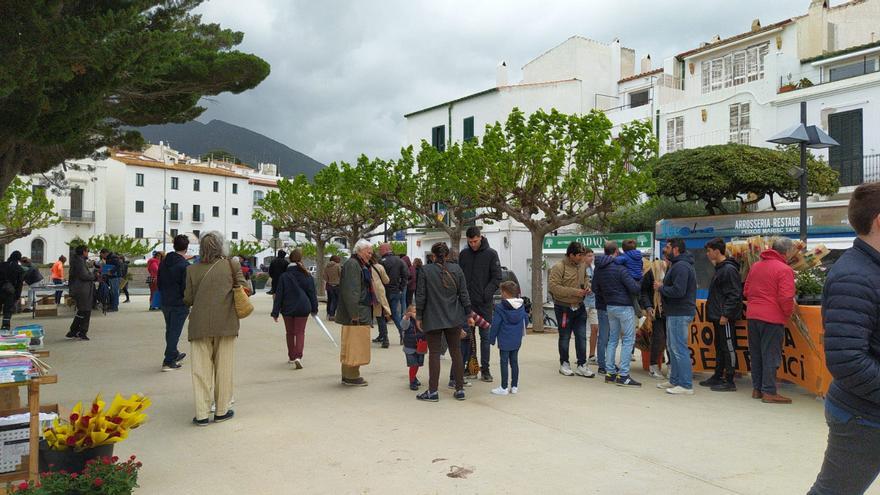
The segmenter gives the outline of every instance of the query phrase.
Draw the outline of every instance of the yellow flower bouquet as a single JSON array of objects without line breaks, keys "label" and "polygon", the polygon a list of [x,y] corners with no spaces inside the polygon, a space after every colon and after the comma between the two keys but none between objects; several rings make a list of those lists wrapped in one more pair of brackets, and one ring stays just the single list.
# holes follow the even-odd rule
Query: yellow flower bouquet
[{"label": "yellow flower bouquet", "polygon": [[66,422],[59,418],[54,421],[51,427],[45,429],[43,433],[49,449],[60,451],[73,450],[77,452],[104,445],[114,444],[126,439],[130,430],[137,428],[146,421],[147,415],[143,412],[152,404],[148,398],[139,394],[131,395],[127,400],[118,393],[110,405],[105,411],[106,404],[99,393],[88,410],[84,412],[82,402],[76,404]]}]

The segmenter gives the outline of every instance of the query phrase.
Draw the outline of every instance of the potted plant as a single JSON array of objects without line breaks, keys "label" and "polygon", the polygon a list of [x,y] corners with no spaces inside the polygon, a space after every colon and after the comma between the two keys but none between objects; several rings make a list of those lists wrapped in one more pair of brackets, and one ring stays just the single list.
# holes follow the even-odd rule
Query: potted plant
[{"label": "potted plant", "polygon": [[264,289],[269,279],[268,273],[264,272],[260,272],[255,274],[252,278],[253,285],[255,290]]},{"label": "potted plant", "polygon": [[104,456],[89,461],[82,472],[45,472],[41,474],[39,481],[23,482],[13,485],[6,492],[18,495],[70,495],[131,494],[137,486],[138,471],[143,465],[133,454],[130,459],[120,462],[117,456]]},{"label": "potted plant", "polygon": [[806,88],[812,87],[814,84],[809,78],[803,77],[798,83],[797,87],[801,89]]},{"label": "potted plant", "polygon": [[792,84],[791,76],[789,73],[787,83],[783,84],[779,89],[778,93],[784,93],[792,91],[796,89],[797,89],[797,85],[793,83]]},{"label": "potted plant", "polygon": [[821,305],[822,297],[822,293],[826,275],[822,266],[796,272],[795,284],[798,304],[803,305]]},{"label": "potted plant", "polygon": [[108,409],[99,394],[88,409],[83,411],[82,403],[76,404],[67,420],[56,419],[50,427],[44,430],[44,439],[40,443],[40,472],[53,471],[82,472],[88,461],[96,458],[112,456],[113,445],[126,439],[130,431],[140,426],[148,417],[142,412],[150,406],[150,400],[142,395],[135,394],[126,399],[117,394]]}]

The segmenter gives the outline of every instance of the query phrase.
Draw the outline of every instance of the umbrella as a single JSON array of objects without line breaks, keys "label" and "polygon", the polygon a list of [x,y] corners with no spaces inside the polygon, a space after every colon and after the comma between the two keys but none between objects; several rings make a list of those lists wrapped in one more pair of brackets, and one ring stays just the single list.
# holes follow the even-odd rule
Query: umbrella
[{"label": "umbrella", "polygon": [[312,316],[318,325],[324,332],[330,340],[337,348],[339,347],[337,343],[329,331],[324,323],[317,314],[313,314]]}]

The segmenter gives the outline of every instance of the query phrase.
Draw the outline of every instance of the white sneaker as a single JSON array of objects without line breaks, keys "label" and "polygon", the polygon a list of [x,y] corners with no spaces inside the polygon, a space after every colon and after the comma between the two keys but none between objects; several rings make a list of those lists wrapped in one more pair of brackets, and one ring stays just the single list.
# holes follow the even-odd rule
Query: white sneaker
[{"label": "white sneaker", "polygon": [[565,376],[573,376],[574,374],[571,369],[569,363],[566,362],[561,365],[559,369],[559,373]]},{"label": "white sneaker", "polygon": [[518,392],[518,387],[514,386],[512,388],[511,386],[510,393],[513,394],[517,394]]},{"label": "white sneaker", "polygon": [[649,374],[652,378],[660,380],[665,380],[665,376],[661,373],[657,365],[651,365],[649,368]]},{"label": "white sneaker", "polygon": [[671,389],[675,387],[676,386],[672,385],[669,381],[665,381],[657,384],[657,388],[660,389]]},{"label": "white sneaker", "polygon": [[499,387],[495,388],[491,390],[491,393],[495,395],[499,395],[504,396],[509,394],[508,390],[499,386]]},{"label": "white sneaker", "polygon": [[666,389],[666,394],[679,395],[693,395],[694,393],[693,389],[687,389],[680,386],[674,386],[676,387]]},{"label": "white sneaker", "polygon": [[296,370],[297,369],[298,370],[303,368],[303,365],[301,359],[297,358],[298,359],[295,359],[293,363]]},{"label": "white sneaker", "polygon": [[588,364],[592,364],[597,365],[598,363],[597,357],[594,355],[595,356],[590,356],[588,359]]},{"label": "white sneaker", "polygon": [[578,365],[575,371],[577,375],[589,378],[595,378],[595,373],[586,365]]}]

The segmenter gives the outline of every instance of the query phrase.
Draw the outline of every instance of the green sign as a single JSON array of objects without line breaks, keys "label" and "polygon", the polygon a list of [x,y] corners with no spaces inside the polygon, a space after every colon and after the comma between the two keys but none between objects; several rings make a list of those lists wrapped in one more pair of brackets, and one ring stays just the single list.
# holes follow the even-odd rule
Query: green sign
[{"label": "green sign", "polygon": [[633,239],[636,241],[637,248],[644,251],[652,248],[653,244],[653,233],[649,232],[637,232],[633,233],[587,234],[573,235],[545,236],[543,246],[545,251],[552,250],[556,250],[565,251],[571,242],[576,241],[597,252],[601,252],[604,246],[607,241],[616,241],[620,247],[624,240]]}]

